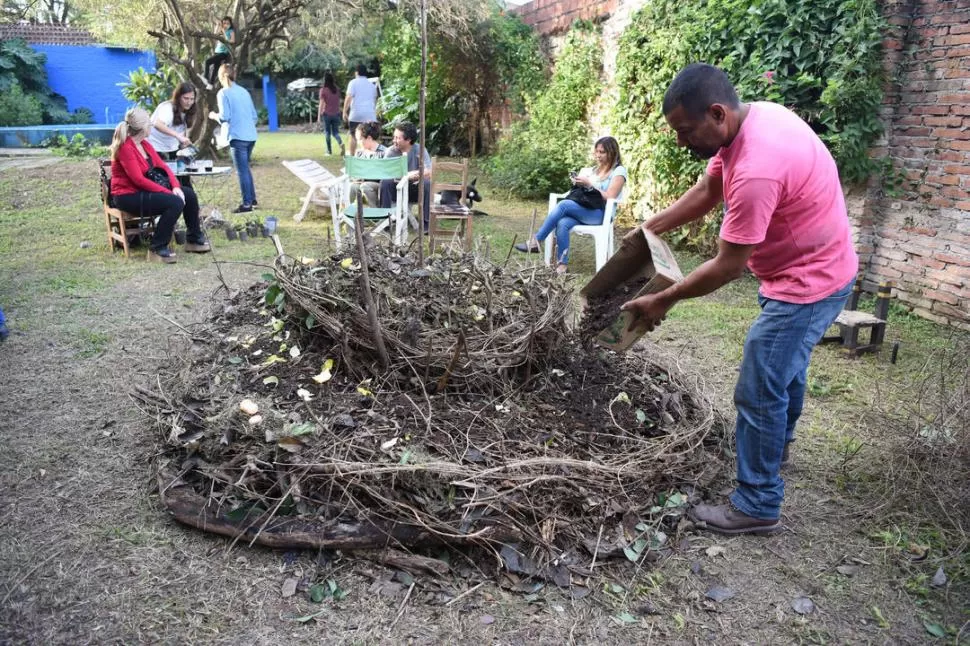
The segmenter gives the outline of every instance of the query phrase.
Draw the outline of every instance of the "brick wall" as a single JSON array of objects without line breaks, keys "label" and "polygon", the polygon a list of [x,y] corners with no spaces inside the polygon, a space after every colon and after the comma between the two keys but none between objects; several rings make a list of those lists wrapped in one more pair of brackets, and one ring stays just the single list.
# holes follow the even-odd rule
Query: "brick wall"
[{"label": "brick wall", "polygon": [[896,0],[883,3],[885,14],[892,26],[885,40],[886,68],[890,81],[882,114],[887,133],[874,154],[889,154],[901,184],[893,190],[882,177],[872,180],[861,212],[854,217],[863,271],[868,281],[893,280],[898,297],[922,317],[970,330],[970,0]]},{"label": "brick wall", "polygon": [[22,22],[13,24],[0,25],[0,40],[13,39],[22,39],[31,44],[89,45],[96,42],[90,33],[85,30],[64,25],[46,24],[38,24]]},{"label": "brick wall", "polygon": [[607,16],[615,10],[618,0],[534,0],[512,10],[522,17],[523,21],[535,28],[538,33],[543,36],[553,35],[566,31],[573,22],[578,19],[594,20]]}]

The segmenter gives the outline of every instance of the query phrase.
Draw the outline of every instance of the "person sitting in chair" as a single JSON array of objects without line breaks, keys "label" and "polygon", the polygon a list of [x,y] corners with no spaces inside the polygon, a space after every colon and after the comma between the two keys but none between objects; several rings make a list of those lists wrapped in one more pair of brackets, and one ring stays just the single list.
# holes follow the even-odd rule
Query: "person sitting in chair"
[{"label": "person sitting in chair", "polygon": [[[415,143],[418,135],[416,127],[408,122],[402,122],[395,129],[393,135],[393,145],[385,153],[385,158],[398,157],[402,155],[407,155],[408,177],[409,181],[408,190],[408,203],[416,202],[418,198],[419,164],[419,156],[423,154],[424,162],[424,192],[422,210],[423,227],[426,231],[429,225],[432,161],[427,151],[422,150],[420,144]],[[382,180],[380,184],[380,208],[390,208],[395,198],[397,182],[393,180]]]},{"label": "person sitting in chair", "polygon": [[[557,250],[557,273],[563,273],[567,270],[570,239],[570,230],[577,225],[597,225],[602,224],[606,208],[589,208],[569,199],[563,199],[551,210],[533,238],[526,243],[516,244],[517,251],[536,253],[541,252],[541,243],[555,230]],[[627,170],[622,166],[618,143],[615,138],[607,136],[596,140],[593,151],[593,158],[596,163],[595,168],[584,169],[572,179],[574,186],[589,187],[599,192],[604,200],[619,198],[627,180]]]},{"label": "person sitting in chair", "polygon": [[[381,125],[373,120],[359,124],[355,131],[355,136],[357,145],[354,157],[362,158],[384,158],[388,148],[378,141],[381,134]],[[351,188],[353,199],[362,192],[366,204],[370,206],[378,206],[379,198],[380,182],[364,180],[354,184]]]},{"label": "person sitting in chair", "polygon": [[177,261],[169,246],[179,214],[183,215],[187,231],[185,252],[206,253],[211,249],[200,226],[198,200],[191,187],[181,186],[176,177],[146,139],[152,127],[148,113],[144,109],[135,107],[127,112],[124,120],[115,129],[111,146],[111,193],[118,208],[132,214],[159,216],[150,244],[149,259],[171,264]]}]

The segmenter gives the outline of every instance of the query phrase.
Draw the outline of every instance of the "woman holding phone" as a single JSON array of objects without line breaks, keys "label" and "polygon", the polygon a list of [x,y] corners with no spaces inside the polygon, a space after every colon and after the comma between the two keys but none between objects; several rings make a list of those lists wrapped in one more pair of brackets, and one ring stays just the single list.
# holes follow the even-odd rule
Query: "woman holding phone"
[{"label": "woman holding phone", "polygon": [[[534,237],[527,242],[515,245],[518,251],[529,253],[541,253],[541,243],[555,230],[558,253],[556,273],[566,273],[568,261],[570,230],[577,225],[595,225],[602,224],[605,212],[604,208],[587,208],[568,198],[561,201],[550,211]],[[627,178],[627,170],[622,166],[618,143],[615,138],[608,136],[599,139],[594,143],[593,153],[594,167],[585,168],[578,173],[569,172],[573,185],[591,188],[601,193],[604,200],[617,198],[622,194]]]}]

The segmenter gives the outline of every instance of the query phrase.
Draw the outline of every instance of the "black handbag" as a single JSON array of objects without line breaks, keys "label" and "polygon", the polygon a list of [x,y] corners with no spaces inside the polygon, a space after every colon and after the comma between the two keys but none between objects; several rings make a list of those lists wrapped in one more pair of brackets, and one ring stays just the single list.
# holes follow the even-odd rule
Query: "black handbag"
[{"label": "black handbag", "polygon": [[606,201],[601,192],[595,188],[583,186],[574,186],[568,193],[565,199],[569,199],[586,208],[600,210],[605,209]]},{"label": "black handbag", "polygon": [[144,174],[145,178],[167,189],[171,190],[172,188],[168,175],[163,168],[152,166]]}]

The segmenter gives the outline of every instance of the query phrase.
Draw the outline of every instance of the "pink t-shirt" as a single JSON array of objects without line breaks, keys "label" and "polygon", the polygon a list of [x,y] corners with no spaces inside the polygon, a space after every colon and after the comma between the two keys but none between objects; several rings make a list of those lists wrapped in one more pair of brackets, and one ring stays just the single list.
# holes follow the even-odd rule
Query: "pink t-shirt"
[{"label": "pink t-shirt", "polygon": [[857,275],[858,258],[853,247],[845,203],[836,165],[827,148],[807,124],[784,106],[767,102],[752,103],[737,135],[730,146],[722,148],[708,163],[707,175],[722,179],[726,209],[719,236],[727,242],[757,246],[748,261],[748,267],[761,282],[761,294],[771,299],[800,304],[816,302],[836,292]]}]

